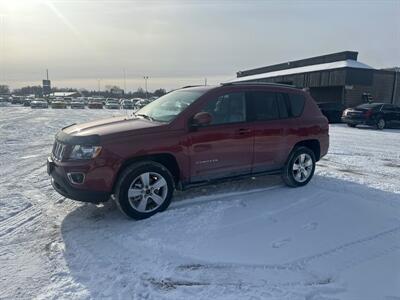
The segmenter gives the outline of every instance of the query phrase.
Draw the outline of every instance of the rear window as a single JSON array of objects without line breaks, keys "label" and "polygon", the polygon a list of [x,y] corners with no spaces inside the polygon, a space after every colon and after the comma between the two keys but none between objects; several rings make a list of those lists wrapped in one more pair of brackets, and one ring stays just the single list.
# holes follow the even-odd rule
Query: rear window
[{"label": "rear window", "polygon": [[304,95],[298,94],[289,94],[289,99],[291,114],[293,117],[297,117],[301,115],[304,108],[305,100],[305,99]]}]

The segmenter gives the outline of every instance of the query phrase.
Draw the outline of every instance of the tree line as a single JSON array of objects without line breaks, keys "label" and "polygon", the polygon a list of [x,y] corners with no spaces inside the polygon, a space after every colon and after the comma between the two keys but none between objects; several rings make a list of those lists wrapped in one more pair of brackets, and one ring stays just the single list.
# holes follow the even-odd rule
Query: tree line
[{"label": "tree line", "polygon": [[[110,97],[119,98],[117,97],[132,98],[146,98],[154,96],[159,97],[167,93],[165,89],[161,88],[157,89],[152,92],[147,92],[142,88],[139,87],[136,91],[124,93],[121,95],[117,95],[110,90],[115,89],[119,89],[119,86],[113,86],[103,91],[89,90],[85,89],[63,88],[62,89],[55,87],[51,88],[51,92],[76,92],[80,93],[82,97],[102,96],[107,98]],[[34,95],[38,97],[43,97],[43,90],[42,86],[27,86],[11,90],[7,85],[0,85],[0,94],[4,94],[25,95]]]}]

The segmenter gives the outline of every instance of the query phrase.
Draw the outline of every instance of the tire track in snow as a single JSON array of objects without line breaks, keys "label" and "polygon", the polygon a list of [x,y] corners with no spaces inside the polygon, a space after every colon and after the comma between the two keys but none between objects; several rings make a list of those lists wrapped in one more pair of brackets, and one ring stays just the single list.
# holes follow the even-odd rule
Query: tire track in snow
[{"label": "tire track in snow", "polygon": [[4,220],[0,222],[0,237],[3,237],[17,229],[19,229],[28,223],[29,223],[35,219],[40,215],[41,215],[41,210],[34,206],[31,206],[27,208]]}]

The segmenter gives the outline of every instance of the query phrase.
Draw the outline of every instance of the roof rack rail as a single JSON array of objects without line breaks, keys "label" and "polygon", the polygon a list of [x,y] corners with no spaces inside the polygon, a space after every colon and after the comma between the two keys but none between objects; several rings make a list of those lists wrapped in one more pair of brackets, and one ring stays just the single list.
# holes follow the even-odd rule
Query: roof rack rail
[{"label": "roof rack rail", "polygon": [[297,87],[293,85],[277,83],[267,82],[258,82],[244,81],[241,81],[237,82],[229,82],[221,83],[222,86],[228,85],[226,86],[233,85],[264,85],[273,86],[284,87],[288,87],[298,89]]},{"label": "roof rack rail", "polygon": [[190,85],[182,87],[181,88],[181,89],[195,87],[204,86],[206,85]]}]

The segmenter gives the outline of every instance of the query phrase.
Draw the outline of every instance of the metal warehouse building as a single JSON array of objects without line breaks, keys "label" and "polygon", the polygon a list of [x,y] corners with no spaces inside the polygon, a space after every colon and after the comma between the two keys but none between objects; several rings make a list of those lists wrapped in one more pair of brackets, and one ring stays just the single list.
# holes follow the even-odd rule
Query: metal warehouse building
[{"label": "metal warehouse building", "polygon": [[354,106],[364,102],[371,101],[400,104],[399,69],[375,69],[356,60],[359,52],[349,51],[342,52],[325,55],[294,61],[253,69],[237,72],[237,78],[231,81],[234,82],[242,81],[249,82],[270,82],[288,84],[301,88],[306,88],[317,102],[338,102],[347,107]]}]

